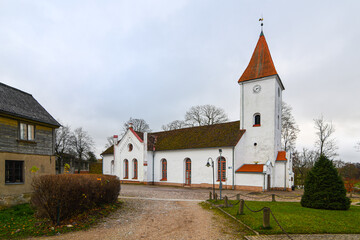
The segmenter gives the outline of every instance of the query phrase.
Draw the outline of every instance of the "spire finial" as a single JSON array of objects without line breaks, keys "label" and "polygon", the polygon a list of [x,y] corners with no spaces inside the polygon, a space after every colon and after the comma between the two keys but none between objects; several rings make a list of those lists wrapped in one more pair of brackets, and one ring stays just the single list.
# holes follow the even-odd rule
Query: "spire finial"
[{"label": "spire finial", "polygon": [[261,35],[263,35],[263,19],[264,21],[262,14],[261,17],[259,20],[261,23]]}]

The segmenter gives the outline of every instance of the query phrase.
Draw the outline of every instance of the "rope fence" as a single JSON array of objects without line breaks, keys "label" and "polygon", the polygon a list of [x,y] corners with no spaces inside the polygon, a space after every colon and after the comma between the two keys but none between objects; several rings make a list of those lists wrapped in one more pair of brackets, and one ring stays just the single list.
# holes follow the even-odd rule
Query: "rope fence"
[{"label": "rope fence", "polygon": [[[239,209],[237,213],[239,215],[243,215],[244,213],[244,205],[250,212],[254,213],[263,212],[263,227],[266,228],[270,228],[270,216],[274,219],[276,223],[282,231],[289,239],[293,240],[293,239],[285,230],[281,225],[278,220],[275,216],[273,212],[270,208],[265,206],[260,209],[256,210],[252,209],[246,204],[245,200],[240,198],[240,196],[246,196],[247,198],[247,195],[241,194],[237,194],[229,197],[225,196],[224,199],[224,205],[214,205],[220,209],[220,210],[225,211],[220,208],[226,207],[225,208],[229,207],[233,207],[239,204]],[[235,197],[239,200],[235,203],[231,204],[229,203],[229,199]],[[280,197],[279,196],[274,194],[270,195],[265,196],[267,197],[272,197],[273,202],[276,196]],[[262,199],[265,197],[260,197],[262,198],[256,198],[258,199]],[[215,194],[216,199],[217,201],[217,197]],[[300,196],[295,196],[298,197]]]}]

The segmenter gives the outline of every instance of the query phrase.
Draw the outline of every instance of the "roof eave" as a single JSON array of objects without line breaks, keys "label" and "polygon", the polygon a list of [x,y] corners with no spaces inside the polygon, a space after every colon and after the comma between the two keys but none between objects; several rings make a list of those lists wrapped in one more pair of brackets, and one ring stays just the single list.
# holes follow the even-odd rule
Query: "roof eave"
[{"label": "roof eave", "polygon": [[18,120],[23,120],[21,119],[32,121],[36,123],[40,123],[45,125],[50,126],[54,128],[58,128],[62,125],[55,120],[56,124],[54,124],[47,122],[39,120],[34,118],[23,116],[23,115],[10,112],[2,110],[0,110],[0,115],[2,115],[6,117],[14,118]]}]

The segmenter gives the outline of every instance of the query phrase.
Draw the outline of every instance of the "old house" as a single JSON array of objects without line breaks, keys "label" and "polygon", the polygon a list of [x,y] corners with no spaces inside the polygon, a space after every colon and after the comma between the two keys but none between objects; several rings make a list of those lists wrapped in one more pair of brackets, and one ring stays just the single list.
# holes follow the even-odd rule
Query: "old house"
[{"label": "old house", "polygon": [[30,197],[32,179],[35,175],[44,174],[55,174],[55,158],[54,154],[55,136],[55,131],[60,125],[36,100],[31,94],[22,91],[4,84],[0,82],[0,204],[10,204],[24,202]]}]

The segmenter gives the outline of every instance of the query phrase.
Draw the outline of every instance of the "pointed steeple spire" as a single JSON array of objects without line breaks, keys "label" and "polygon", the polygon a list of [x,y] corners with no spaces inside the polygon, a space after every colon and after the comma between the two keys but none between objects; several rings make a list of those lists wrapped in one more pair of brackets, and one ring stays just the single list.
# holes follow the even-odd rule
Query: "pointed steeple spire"
[{"label": "pointed steeple spire", "polygon": [[239,82],[247,81],[249,80],[266,77],[268,76],[277,75],[277,71],[276,70],[273,62],[271,56],[265,37],[263,31],[261,31],[260,36],[252,56],[248,65],[246,69],[238,81]]}]

